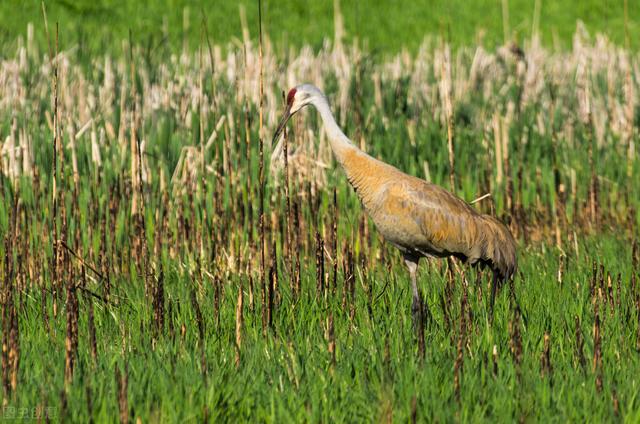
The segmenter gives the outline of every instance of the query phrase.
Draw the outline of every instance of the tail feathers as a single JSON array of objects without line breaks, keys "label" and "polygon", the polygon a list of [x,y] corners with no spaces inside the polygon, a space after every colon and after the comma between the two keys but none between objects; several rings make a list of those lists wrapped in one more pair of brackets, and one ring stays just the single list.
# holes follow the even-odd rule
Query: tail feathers
[{"label": "tail feathers", "polygon": [[517,269],[516,243],[511,233],[507,227],[495,218],[488,215],[482,215],[485,227],[481,261],[489,266],[497,275],[501,281],[505,281],[513,276]]}]

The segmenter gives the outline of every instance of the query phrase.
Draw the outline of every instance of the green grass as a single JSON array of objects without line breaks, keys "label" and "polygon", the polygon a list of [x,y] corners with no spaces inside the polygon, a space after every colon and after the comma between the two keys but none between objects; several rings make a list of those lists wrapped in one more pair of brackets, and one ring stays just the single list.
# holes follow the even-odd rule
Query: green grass
[{"label": "green grass", "polygon": [[[521,273],[527,277],[516,280],[516,297],[523,314],[523,357],[519,377],[509,350],[509,306],[507,289],[498,299],[494,326],[488,325],[486,287],[482,302],[476,297],[480,287],[471,285],[470,303],[474,328],[465,354],[460,403],[455,401],[453,382],[458,327],[446,328],[439,304],[446,283],[440,274],[421,270],[420,281],[435,319],[426,328],[427,349],[424,361],[419,361],[411,323],[409,282],[396,259],[393,274],[378,266],[369,272],[367,283],[374,295],[371,304],[359,283],[357,288],[355,317],[352,321],[333,296],[324,301],[315,300],[315,274],[305,270],[302,298],[293,305],[283,289],[283,301],[275,310],[274,325],[266,338],[262,335],[259,315],[247,311],[240,368],[234,367],[235,292],[240,281],[246,290],[248,282],[231,277],[226,283],[219,325],[215,324],[211,300],[214,296],[210,283],[199,290],[206,330],[206,377],[202,376],[196,320],[190,307],[189,292],[195,283],[187,274],[174,270],[166,274],[167,300],[173,304],[173,315],[167,317],[176,334],[160,336],[154,350],[150,342],[150,323],[140,286],[125,280],[113,281],[128,302],[116,308],[97,307],[98,361],[95,365],[87,353],[86,314],[80,320],[81,335],[78,368],[68,394],[70,417],[81,422],[91,415],[98,421],[109,421],[118,414],[113,367],[121,364],[121,326],[126,330],[129,379],[129,400],[134,415],[151,421],[176,422],[201,418],[206,404],[213,421],[379,421],[389,408],[395,422],[409,421],[413,396],[417,398],[419,420],[512,420],[522,416],[537,421],[609,421],[613,415],[612,390],[616,391],[625,421],[637,421],[640,411],[637,395],[640,360],[635,344],[637,322],[629,303],[628,286],[622,292],[623,309],[603,310],[603,393],[597,393],[591,368],[593,315],[589,296],[590,260],[598,256],[609,271],[621,272],[626,284],[630,274],[628,245],[609,237],[581,243],[582,258],[571,258],[562,285],[555,280],[557,257],[553,252],[531,249],[521,252]],[[58,408],[64,377],[64,320],[58,320],[48,335],[39,323],[40,306],[37,299],[26,298],[23,305],[21,378],[23,382],[16,406],[53,405]],[[539,373],[544,331],[551,333],[553,375],[542,378]],[[334,314],[337,346],[336,363],[332,368],[324,328],[329,310]],[[586,370],[581,369],[576,356],[574,316],[578,316],[585,339]],[[454,288],[454,317],[459,313],[460,280]],[[492,352],[494,343],[498,350],[498,375],[493,376]],[[93,399],[93,411],[87,410],[87,389]],[[179,329],[184,323],[187,330],[182,338]]]},{"label": "green grass", "polygon": [[[509,221],[518,238],[519,268],[512,290],[506,285],[497,298],[494,323],[489,325],[487,273],[478,281],[476,272],[465,267],[468,290],[457,272],[449,282],[445,261],[421,264],[418,280],[433,317],[425,325],[426,353],[421,360],[411,321],[410,280],[397,250],[383,243],[371,222],[361,227],[362,208],[340,169],[318,148],[319,121],[314,111],[304,111],[292,123],[291,147],[309,160],[295,163],[290,193],[300,212],[299,246],[285,255],[286,210],[281,175],[266,174],[267,274],[275,258],[277,288],[272,325],[263,331],[258,233],[259,118],[256,97],[241,97],[237,83],[257,81],[257,70],[218,63],[217,73],[202,71],[204,99],[202,126],[205,142],[222,115],[227,121],[205,156],[205,174],[196,163],[194,180],[170,182],[184,147],[200,149],[199,65],[193,57],[183,63],[170,58],[171,49],[147,57],[139,44],[134,51],[136,89],[142,101],[137,131],[145,148],[144,233],[131,213],[132,186],[129,115],[134,108],[128,58],[114,58],[112,86],[101,58],[74,50],[62,59],[60,97],[64,160],[57,161],[58,214],[53,213],[53,135],[47,117],[53,115],[50,74],[41,57],[26,51],[23,63],[0,79],[7,101],[0,106],[0,131],[27,142],[35,173],[8,178],[9,144],[3,157],[0,178],[0,274],[4,344],[11,347],[10,330],[18,328],[19,362],[15,391],[3,374],[3,419],[40,407],[61,421],[115,422],[119,415],[116,372],[127,374],[125,416],[147,422],[211,421],[216,422],[331,422],[410,421],[414,399],[418,421],[589,421],[640,421],[639,285],[630,284],[639,266],[632,258],[640,224],[639,157],[630,158],[614,111],[627,104],[623,94],[626,75],[610,50],[594,50],[588,79],[595,123],[579,119],[580,78],[576,76],[576,54],[545,56],[536,81],[543,87],[521,104],[519,95],[527,90],[512,61],[485,56],[488,71],[456,101],[454,115],[457,194],[468,201],[490,191],[493,197],[474,206]],[[346,108],[344,130],[348,135],[363,134],[368,152],[420,178],[427,160],[432,181],[447,187],[449,170],[445,125],[440,118],[439,76],[421,71],[415,61],[398,72],[384,71],[394,64],[356,63],[347,51],[350,75],[340,74],[326,57],[339,53],[328,52],[308,64],[319,71],[337,116]],[[338,270],[336,294],[316,295],[316,232],[326,240],[325,267],[332,281],[332,190],[335,186],[338,206]],[[497,180],[492,117],[511,116],[506,146],[509,155],[503,183]],[[99,272],[110,275],[109,304],[91,295],[106,296],[106,281],[68,253],[61,260],[59,288],[54,285],[54,241],[62,239]],[[266,93],[280,93],[280,73],[293,72],[292,58],[267,56]],[[79,296],[77,342],[73,378],[65,383],[65,348],[73,337],[73,296]],[[459,399],[454,384],[463,297],[467,293],[469,318],[461,365]],[[244,297],[242,337],[239,366],[235,365],[236,304],[240,286]],[[162,287],[164,327],[156,331],[152,296],[145,294],[145,281],[154,291]],[[288,265],[298,254],[301,262],[301,291],[298,299],[291,293]],[[595,306],[601,322],[602,367],[593,369]],[[355,296],[342,301],[349,253],[354,254]],[[99,165],[92,153],[91,127],[72,144],[70,135],[93,118]],[[94,308],[98,358],[90,357],[89,306]],[[605,274],[591,295],[594,262],[613,278],[610,297]],[[545,331],[550,335],[550,373],[541,375]],[[269,131],[283,108],[266,103],[264,114]],[[332,365],[327,329],[329,315],[334,319],[336,354]],[[591,178],[597,182],[597,212],[591,217],[589,205]],[[257,53],[248,45],[231,52],[256,64]],[[473,58],[463,53],[455,68],[468,72]],[[584,368],[576,337],[576,317],[584,343]],[[517,328],[521,335],[522,358],[519,364],[510,350],[518,345]],[[381,72],[379,101],[372,72]],[[72,170],[74,151],[78,170],[77,191]],[[313,180],[316,161],[328,163]],[[340,107],[340,86],[347,89],[346,103]],[[410,127],[415,125],[415,145],[410,144]],[[634,109],[631,117],[640,123],[640,110]],[[556,217],[562,243],[556,245]],[[595,387],[598,373],[602,378],[601,392]],[[154,104],[166,94],[172,102]],[[595,59],[607,55],[606,67]]]},{"label": "green grass", "polygon": [[[122,40],[128,39],[130,29],[137,42],[155,49],[167,47],[174,51],[186,39],[192,50],[200,44],[202,14],[204,10],[211,38],[217,43],[225,45],[235,38],[242,38],[239,5],[244,5],[251,36],[256,41],[257,15],[257,1],[242,0],[238,1],[175,0],[150,2],[103,0],[84,0],[72,1],[55,0],[45,2],[50,23],[59,22],[62,43],[67,46],[74,45],[87,55],[105,51],[122,54]],[[504,42],[502,2],[498,0],[464,1],[425,0],[392,2],[342,0],[341,7],[348,42],[355,37],[366,42],[372,51],[384,54],[395,53],[404,47],[415,53],[426,35],[442,35],[455,46],[474,44],[479,40],[478,33],[483,32],[482,43],[491,48]],[[602,32],[619,45],[625,44],[623,0],[541,1],[539,19],[541,36],[545,45],[552,46],[557,42],[560,48],[570,48],[577,20],[583,21],[590,33]],[[265,31],[279,48],[308,44],[317,49],[321,47],[324,39],[334,37],[333,1],[280,1],[264,0],[263,7]],[[36,37],[41,46],[46,46],[40,0],[7,0],[0,3],[0,41],[3,47],[1,53],[10,54],[16,37],[25,34],[26,23],[31,22],[36,25]],[[507,0],[511,38],[520,41],[532,35],[535,2],[526,0]],[[637,49],[640,30],[640,5],[629,0],[629,33],[631,46]],[[183,26],[186,8],[188,27]],[[166,20],[167,33],[162,32]]]}]

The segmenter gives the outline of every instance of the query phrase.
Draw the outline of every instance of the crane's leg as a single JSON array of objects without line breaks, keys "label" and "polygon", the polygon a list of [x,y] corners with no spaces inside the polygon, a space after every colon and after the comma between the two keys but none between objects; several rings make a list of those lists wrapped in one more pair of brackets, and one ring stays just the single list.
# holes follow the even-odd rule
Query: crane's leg
[{"label": "crane's leg", "polygon": [[419,259],[409,255],[404,256],[405,263],[409,271],[410,276],[411,280],[413,297],[412,307],[412,311],[414,326],[416,330],[421,329],[423,325],[422,316],[422,299],[418,289],[416,275],[418,263]]},{"label": "crane's leg", "polygon": [[418,351],[420,359],[424,359],[425,355],[425,343],[424,330],[423,311],[422,300],[417,285],[416,274],[419,258],[414,257],[409,255],[405,255],[405,262],[408,268],[410,274],[413,294],[413,303],[412,307],[414,330],[416,334],[418,345]]}]

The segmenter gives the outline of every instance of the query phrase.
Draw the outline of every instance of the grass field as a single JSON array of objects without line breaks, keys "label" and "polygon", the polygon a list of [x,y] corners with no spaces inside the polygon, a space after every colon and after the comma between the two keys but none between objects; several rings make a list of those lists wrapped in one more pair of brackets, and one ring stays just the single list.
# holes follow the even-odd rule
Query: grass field
[{"label": "grass field", "polygon": [[[505,42],[505,22],[507,37],[519,42],[531,36],[536,20],[544,45],[570,48],[577,21],[581,20],[591,33],[604,32],[619,45],[625,45],[624,0],[573,0],[569,1],[489,0],[470,1],[462,0],[404,0],[393,2],[382,2],[374,0],[342,0],[339,4],[345,27],[344,38],[349,42],[355,38],[367,41],[373,55],[397,53],[404,47],[415,53],[426,35],[443,35],[456,47],[477,44],[482,33],[482,43],[489,49]],[[194,49],[200,44],[202,18],[206,20],[211,37],[218,44],[225,46],[233,40],[242,38],[239,8],[244,7],[251,36],[256,40],[258,19],[257,4],[254,0],[227,1],[187,0],[155,1],[151,2],[104,0],[45,1],[50,22],[60,22],[63,43],[67,48],[74,46],[89,56],[106,51],[118,55],[123,54],[122,41],[129,39],[129,29],[139,44],[155,51],[176,51],[185,41]],[[263,5],[264,31],[282,52],[286,47],[308,45],[317,50],[321,48],[325,38],[334,36],[334,1],[264,0]],[[12,55],[17,37],[24,34],[29,21],[42,30],[41,0],[7,0],[0,3],[0,54]],[[628,18],[629,40],[632,48],[637,49],[640,31],[640,5],[628,0]],[[40,30],[35,34],[41,46],[47,45],[44,32]]]},{"label": "grass field", "polygon": [[[411,54],[403,51],[376,62],[356,45],[327,42],[320,50],[304,48],[283,54],[266,44],[261,65],[257,44],[246,38],[235,49],[225,49],[215,40],[201,50],[170,48],[150,54],[145,44],[123,45],[123,54],[87,55],[66,47],[70,36],[65,30],[56,59],[51,63],[36,36],[15,42],[13,53],[0,59],[0,201],[3,419],[48,417],[55,421],[95,422],[258,421],[274,422],[457,421],[640,421],[640,328],[638,143],[640,56],[601,37],[596,39],[579,32],[571,49],[556,53],[527,38],[521,52],[508,46],[488,50],[470,43],[452,50],[438,39],[428,39]],[[358,146],[405,171],[448,188],[447,121],[453,123],[456,194],[469,201],[491,194],[473,206],[504,219],[518,240],[520,268],[514,281],[500,290],[492,325],[488,316],[489,275],[456,262],[422,262],[418,279],[430,313],[423,330],[424,352],[412,327],[409,277],[397,251],[383,243],[336,164],[315,112],[302,112],[289,127],[287,162],[272,154],[271,136],[283,109],[281,92],[302,81],[315,83],[326,92],[340,124]],[[261,203],[264,207],[264,227],[259,226]]]}]

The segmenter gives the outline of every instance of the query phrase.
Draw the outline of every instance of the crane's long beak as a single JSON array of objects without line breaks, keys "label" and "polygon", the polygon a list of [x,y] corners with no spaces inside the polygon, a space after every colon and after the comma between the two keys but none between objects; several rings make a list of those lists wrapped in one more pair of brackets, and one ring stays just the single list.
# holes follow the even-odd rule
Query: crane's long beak
[{"label": "crane's long beak", "polygon": [[288,105],[287,106],[274,135],[272,142],[273,146],[276,143],[279,137],[291,116],[290,109],[291,111],[291,107],[292,106]]}]

